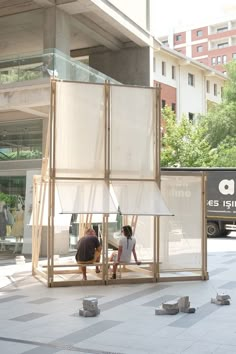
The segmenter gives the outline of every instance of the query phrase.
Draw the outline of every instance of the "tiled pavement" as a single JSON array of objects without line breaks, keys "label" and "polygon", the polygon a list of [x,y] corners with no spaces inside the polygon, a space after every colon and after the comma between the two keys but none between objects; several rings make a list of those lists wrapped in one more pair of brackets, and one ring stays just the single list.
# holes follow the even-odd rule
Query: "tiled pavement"
[{"label": "tiled pavement", "polygon": [[[150,353],[167,354],[200,354],[204,353],[229,354],[236,354],[236,238],[208,240],[208,268],[210,275],[210,281],[203,281],[129,285],[90,286],[84,287],[48,288],[30,275],[30,262],[20,266],[10,265],[1,265],[0,284],[0,354],[7,354],[69,354],[73,353],[106,354],[146,354]],[[155,316],[155,308],[163,302],[185,295],[190,296],[191,306],[196,308],[196,314],[186,314],[182,313],[172,316]],[[82,299],[86,296],[94,296],[98,298],[98,302],[101,312],[99,316],[90,318],[85,318],[78,315],[79,310],[82,306]],[[231,296],[231,306],[220,306],[210,303],[211,298],[216,296],[217,291],[225,292]]]}]

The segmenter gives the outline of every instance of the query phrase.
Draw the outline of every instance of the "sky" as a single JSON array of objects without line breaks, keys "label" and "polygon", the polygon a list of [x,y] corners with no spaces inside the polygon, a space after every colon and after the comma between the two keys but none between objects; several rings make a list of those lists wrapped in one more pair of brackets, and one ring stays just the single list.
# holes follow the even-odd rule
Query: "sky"
[{"label": "sky", "polygon": [[182,28],[204,22],[207,23],[217,21],[224,16],[228,16],[232,14],[236,18],[236,0],[161,0],[152,0],[153,2],[152,18],[153,22],[153,30],[156,37],[168,34],[171,30],[172,32],[174,28],[184,27]]}]

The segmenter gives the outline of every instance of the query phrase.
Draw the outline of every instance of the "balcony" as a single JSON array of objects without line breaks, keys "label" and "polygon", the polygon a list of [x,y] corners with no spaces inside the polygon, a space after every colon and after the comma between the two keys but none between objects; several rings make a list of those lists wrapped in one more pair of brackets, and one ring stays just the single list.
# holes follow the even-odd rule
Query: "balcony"
[{"label": "balcony", "polygon": [[30,81],[34,84],[42,80],[44,81],[51,78],[56,78],[61,80],[103,83],[106,81],[113,83],[120,84],[119,83],[106,75],[92,68],[78,60],[73,60],[59,51],[54,49],[52,49],[44,53],[34,54],[2,60],[0,62],[0,86],[8,84],[12,84],[21,82]]}]

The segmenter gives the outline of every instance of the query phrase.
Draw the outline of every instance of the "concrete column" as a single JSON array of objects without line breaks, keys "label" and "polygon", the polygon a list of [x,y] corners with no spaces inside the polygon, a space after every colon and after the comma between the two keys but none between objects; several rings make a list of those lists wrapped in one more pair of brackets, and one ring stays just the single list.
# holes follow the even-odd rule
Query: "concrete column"
[{"label": "concrete column", "polygon": [[[70,16],[56,7],[52,7],[44,10],[44,16],[43,41],[44,53],[51,53],[55,52],[54,60],[45,56],[45,66],[48,66],[49,71],[48,74],[51,75],[55,75],[62,79],[70,79],[70,65],[68,61],[70,54],[71,37],[70,26]],[[58,54],[57,50],[60,51]]]},{"label": "concrete column", "polygon": [[44,15],[44,26],[43,37],[44,49],[56,48],[65,54],[69,56],[70,54],[70,16],[64,12],[60,10],[55,7],[45,9]]},{"label": "concrete column", "polygon": [[152,67],[150,64],[153,60],[153,56],[152,49],[148,47],[132,47],[130,48],[126,48],[119,51],[108,51],[104,53],[98,53],[90,55],[89,60],[89,65],[94,68],[101,72],[122,83],[132,85],[153,86],[152,79],[152,72],[151,74]]}]

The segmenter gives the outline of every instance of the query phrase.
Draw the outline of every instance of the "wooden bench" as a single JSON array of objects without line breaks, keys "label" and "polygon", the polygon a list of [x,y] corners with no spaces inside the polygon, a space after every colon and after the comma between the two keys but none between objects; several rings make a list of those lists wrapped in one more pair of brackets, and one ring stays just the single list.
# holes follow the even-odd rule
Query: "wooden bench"
[{"label": "wooden bench", "polygon": [[[129,268],[129,266],[138,268],[139,270],[139,272],[143,272],[145,270],[141,267],[150,265],[149,266],[153,265],[153,261],[141,261],[141,264],[139,265],[135,264],[137,263],[133,261],[125,263],[119,263],[117,269],[119,276],[120,279],[122,276],[122,272],[126,272],[131,271],[127,268]],[[147,271],[146,269],[145,272]]]},{"label": "wooden bench", "polygon": [[[70,262],[72,263],[65,262],[67,263],[54,264],[53,266],[54,270],[54,274],[67,274],[80,273],[82,272],[80,268],[84,266],[89,267],[94,267],[99,266],[101,269],[103,266],[103,262],[85,263]],[[122,272],[126,272],[130,271],[128,268],[129,266],[138,268],[141,273],[146,272],[151,270],[143,269],[142,266],[149,266],[153,265],[153,261],[141,261],[141,264],[137,266],[136,262],[123,263],[119,263],[117,269],[118,275],[119,273],[119,278],[121,278]],[[104,263],[104,265],[110,267],[112,273],[112,267],[114,264],[114,262],[107,262],[109,263]],[[47,264],[43,265],[42,264],[42,268],[48,268]]]}]

